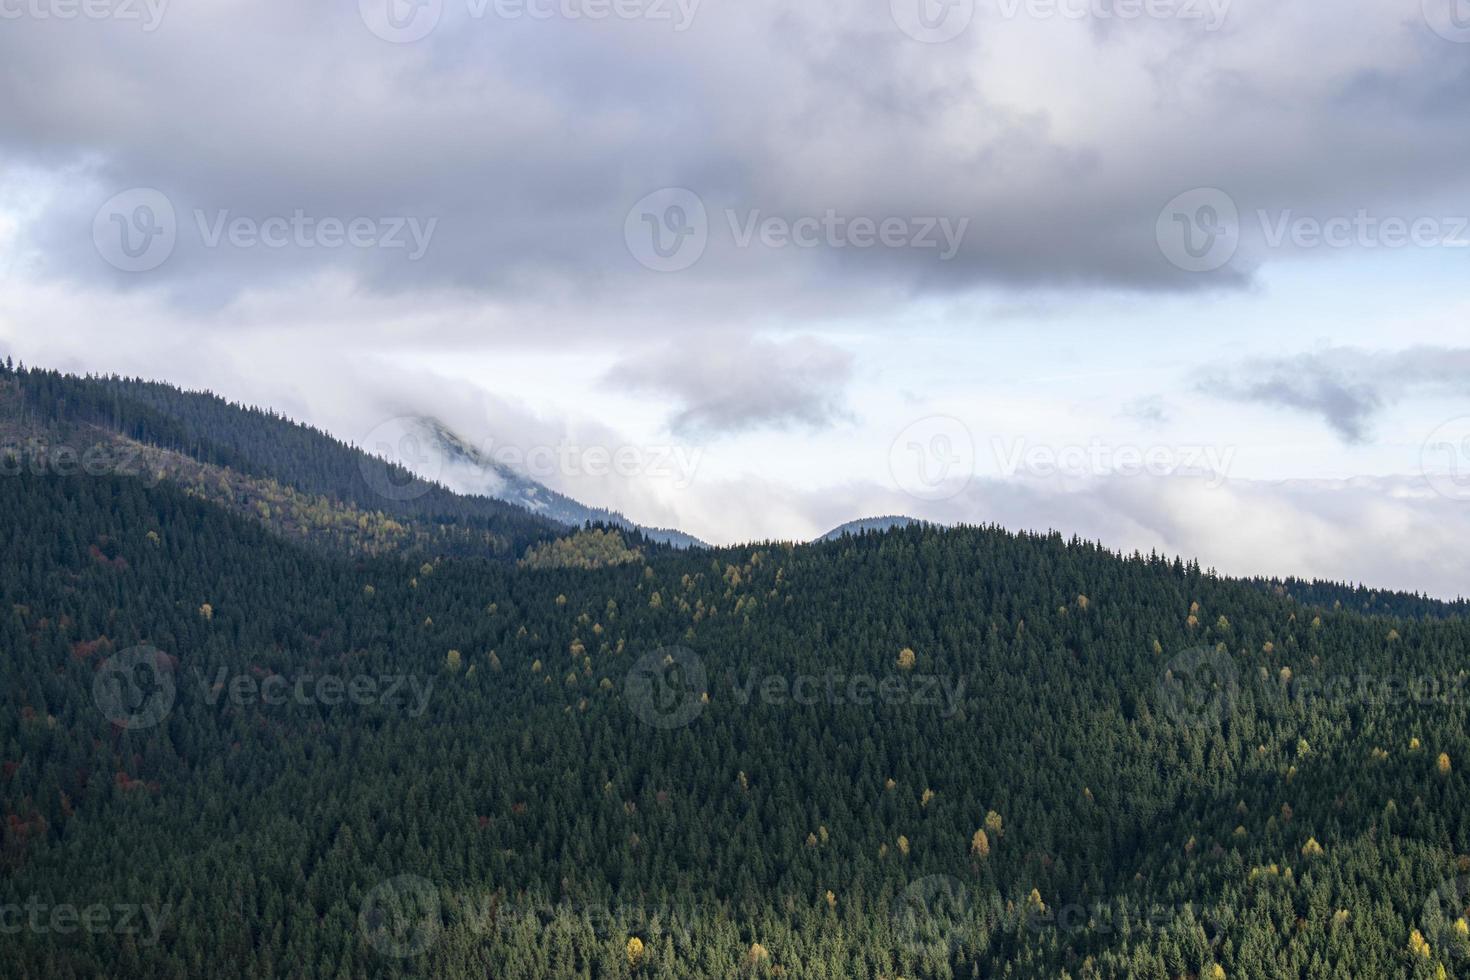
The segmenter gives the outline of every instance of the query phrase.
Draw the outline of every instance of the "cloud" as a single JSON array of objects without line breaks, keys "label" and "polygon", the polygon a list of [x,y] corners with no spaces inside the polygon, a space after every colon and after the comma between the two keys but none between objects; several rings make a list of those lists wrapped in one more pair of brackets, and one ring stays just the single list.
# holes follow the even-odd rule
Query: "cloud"
[{"label": "cloud", "polygon": [[[889,4],[649,3],[672,18],[497,17],[512,5],[446,2],[438,28],[417,43],[389,44],[369,31],[354,3],[226,2],[166,5],[160,25],[10,19],[0,40],[0,168],[49,174],[51,189],[24,228],[41,274],[129,291],[159,287],[169,300],[214,309],[242,291],[336,272],[377,293],[445,291],[557,311],[587,331],[630,311],[677,310],[669,325],[747,320],[751,314],[868,312],[990,285],[1018,289],[1181,291],[1247,284],[1253,259],[1206,276],[1185,273],[1166,262],[1154,235],[1161,206],[1194,186],[1223,187],[1247,215],[1257,208],[1352,214],[1358,207],[1400,208],[1463,191],[1470,134],[1459,111],[1470,91],[1460,48],[1435,36],[1416,13],[1374,0],[1339,3],[1331,20],[1269,0],[1235,0],[1219,31],[1193,20],[1074,21],[1065,17],[1005,16],[985,5],[965,31],[946,44],[919,44],[896,27]],[[971,222],[956,255],[946,262],[939,248],[742,245],[733,229],[756,214],[790,222],[831,212],[845,219]],[[90,235],[99,204],[132,187],[158,188],[176,209],[178,238],[170,258],[150,273],[122,274],[100,261]],[[708,245],[699,263],[672,277],[639,266],[624,237],[633,204],[661,186],[693,189],[708,210]],[[217,220],[295,218],[438,221],[420,259],[409,248],[325,246],[315,238],[271,247],[210,243]],[[526,10],[582,9],[578,4],[540,3]]]},{"label": "cloud", "polygon": [[1233,366],[1200,372],[1197,388],[1209,394],[1234,401],[1284,407],[1318,415],[1349,445],[1367,442],[1374,417],[1388,405],[1415,396],[1470,395],[1470,348],[1418,347],[1401,351],[1370,351],[1357,348],[1336,348],[1284,358],[1258,358]]},{"label": "cloud", "polygon": [[683,435],[719,436],[765,428],[809,427],[815,429],[828,428],[846,416],[841,399],[852,374],[852,354],[817,339],[803,338],[779,342],[756,339],[717,338],[713,342],[667,348],[651,356],[626,358],[606,373],[607,381],[630,390],[655,393],[672,398],[678,407],[668,423],[671,431]]},{"label": "cloud", "polygon": [[1366,441],[1368,422],[1384,402],[1380,394],[1372,385],[1345,377],[1341,371],[1310,354],[1287,361],[1257,361],[1230,372],[1215,373],[1201,379],[1201,391],[1231,400],[1285,407],[1318,414],[1348,443],[1360,443]]},{"label": "cloud", "polygon": [[1134,420],[1149,428],[1156,428],[1166,424],[1173,418],[1174,408],[1160,396],[1152,395],[1135,399],[1124,405],[1120,412],[1120,417]]}]

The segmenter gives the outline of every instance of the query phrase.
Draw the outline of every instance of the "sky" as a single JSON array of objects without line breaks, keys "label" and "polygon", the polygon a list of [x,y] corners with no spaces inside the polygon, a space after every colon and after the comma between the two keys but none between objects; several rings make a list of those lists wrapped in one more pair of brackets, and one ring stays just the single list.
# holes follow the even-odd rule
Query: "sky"
[{"label": "sky", "polygon": [[153,377],[276,408],[365,446],[396,417],[436,415],[474,446],[532,466],[554,490],[716,543],[813,537],[851,518],[889,514],[1075,533],[1117,548],[1183,554],[1226,573],[1316,576],[1449,596],[1470,594],[1470,195],[1470,0],[1167,0],[842,0],[806,6],[760,0],[213,0],[0,0],[0,351],[51,368]]}]

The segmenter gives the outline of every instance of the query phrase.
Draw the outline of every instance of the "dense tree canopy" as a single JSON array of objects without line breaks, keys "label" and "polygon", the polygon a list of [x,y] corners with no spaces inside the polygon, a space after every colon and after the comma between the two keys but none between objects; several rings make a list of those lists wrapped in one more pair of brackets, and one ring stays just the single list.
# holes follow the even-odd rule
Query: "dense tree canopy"
[{"label": "dense tree canopy", "polygon": [[1466,676],[1470,629],[1458,606],[1318,584],[1232,581],[1163,555],[1123,555],[1063,536],[916,525],[811,544],[677,552],[601,527],[562,542],[528,515],[453,499],[404,514],[361,496],[316,441],[282,419],[135,382],[102,384],[126,409],[76,397],[89,383],[51,376],[21,401],[15,376],[6,381],[10,420],[63,438],[71,425],[99,425],[225,472],[313,496],[321,505],[487,529],[515,547],[363,548],[345,539],[296,534],[176,479],[7,467],[0,484],[0,968],[5,976],[869,977],[1425,977],[1470,975],[1470,827]]}]

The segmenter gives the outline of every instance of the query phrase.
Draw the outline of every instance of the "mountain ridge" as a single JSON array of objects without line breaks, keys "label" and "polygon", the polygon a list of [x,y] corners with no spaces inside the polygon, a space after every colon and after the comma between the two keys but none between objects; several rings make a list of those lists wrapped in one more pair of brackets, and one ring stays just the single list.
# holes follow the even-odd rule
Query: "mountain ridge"
[{"label": "mountain ridge", "polygon": [[589,524],[606,524],[638,532],[648,539],[677,548],[708,547],[706,543],[682,531],[642,525],[613,510],[585,505],[560,493],[498,461],[490,459],[451,429],[447,424],[432,416],[420,416],[413,419],[450,464],[461,463],[489,477],[476,493],[516,505],[573,528]]},{"label": "mountain ridge", "polygon": [[861,518],[843,523],[815,539],[815,541],[825,541],[838,539],[845,535],[856,535],[870,533],[882,533],[892,530],[926,522],[906,516],[892,515],[879,517]]}]

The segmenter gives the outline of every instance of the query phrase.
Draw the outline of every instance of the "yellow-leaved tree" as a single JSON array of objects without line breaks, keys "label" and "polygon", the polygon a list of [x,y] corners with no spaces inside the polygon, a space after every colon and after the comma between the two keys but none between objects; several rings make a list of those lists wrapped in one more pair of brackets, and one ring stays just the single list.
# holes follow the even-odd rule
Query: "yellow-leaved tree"
[{"label": "yellow-leaved tree", "polygon": [[644,956],[644,945],[642,941],[639,937],[634,936],[629,938],[626,943],[625,950],[628,963],[631,968],[636,970],[640,965]]}]

